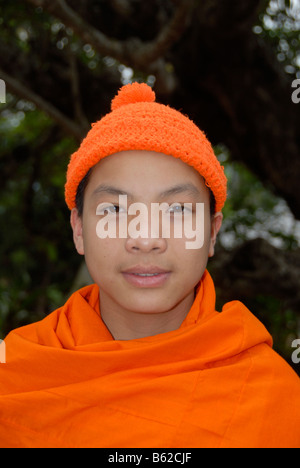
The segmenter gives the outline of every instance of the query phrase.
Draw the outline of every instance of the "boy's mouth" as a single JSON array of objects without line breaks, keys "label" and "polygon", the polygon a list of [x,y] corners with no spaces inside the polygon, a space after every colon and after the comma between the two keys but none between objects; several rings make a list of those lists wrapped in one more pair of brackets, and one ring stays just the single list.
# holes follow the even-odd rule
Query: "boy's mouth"
[{"label": "boy's mouth", "polygon": [[133,274],[136,276],[146,277],[150,277],[157,276],[160,274],[158,273],[150,274],[146,274],[132,273]]},{"label": "boy's mouth", "polygon": [[135,266],[123,272],[122,273],[125,279],[131,284],[137,287],[150,288],[162,286],[166,281],[169,277],[171,272],[160,268],[155,266]]}]

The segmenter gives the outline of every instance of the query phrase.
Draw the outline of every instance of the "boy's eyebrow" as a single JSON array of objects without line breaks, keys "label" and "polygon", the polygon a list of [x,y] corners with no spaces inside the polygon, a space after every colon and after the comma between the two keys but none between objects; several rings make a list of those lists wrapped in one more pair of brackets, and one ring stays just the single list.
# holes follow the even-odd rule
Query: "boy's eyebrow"
[{"label": "boy's eyebrow", "polygon": [[98,186],[93,193],[93,195],[95,195],[101,193],[105,193],[107,194],[119,196],[120,195],[126,195],[129,197],[133,197],[132,195],[125,191],[119,189],[115,187],[103,184],[102,184]]},{"label": "boy's eyebrow", "polygon": [[180,184],[170,188],[160,194],[161,199],[162,198],[166,198],[170,196],[187,192],[188,193],[194,196],[198,196],[202,194],[200,192],[194,184],[190,183],[185,183],[187,184]]},{"label": "boy's eyebrow", "polygon": [[[164,191],[159,194],[159,198],[166,198],[170,196],[187,192],[188,193],[194,196],[198,196],[202,194],[200,192],[196,186],[191,183],[187,183],[185,184],[179,184],[168,189]],[[112,186],[104,184],[102,184],[97,187],[93,193],[95,195],[100,193],[104,193],[117,196],[121,195],[125,195],[132,199],[135,197],[128,192]]]}]

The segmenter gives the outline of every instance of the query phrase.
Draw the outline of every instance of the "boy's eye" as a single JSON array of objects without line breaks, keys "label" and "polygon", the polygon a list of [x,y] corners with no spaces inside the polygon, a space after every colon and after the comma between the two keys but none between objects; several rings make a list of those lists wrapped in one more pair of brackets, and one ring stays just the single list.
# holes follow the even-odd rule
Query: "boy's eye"
[{"label": "boy's eye", "polygon": [[96,214],[98,215],[113,214],[118,214],[125,210],[124,209],[118,205],[112,204],[100,204],[97,208]]},{"label": "boy's eye", "polygon": [[177,205],[175,206],[171,206],[169,210],[169,212],[174,213],[183,213],[184,211],[184,206],[182,205]]},{"label": "boy's eye", "polygon": [[114,213],[118,214],[121,210],[121,207],[118,205],[113,205],[113,206],[109,208],[108,212],[110,213]]},{"label": "boy's eye", "polygon": [[186,213],[190,213],[192,212],[192,208],[190,205],[192,204],[173,204],[168,211],[171,213],[180,214]]}]

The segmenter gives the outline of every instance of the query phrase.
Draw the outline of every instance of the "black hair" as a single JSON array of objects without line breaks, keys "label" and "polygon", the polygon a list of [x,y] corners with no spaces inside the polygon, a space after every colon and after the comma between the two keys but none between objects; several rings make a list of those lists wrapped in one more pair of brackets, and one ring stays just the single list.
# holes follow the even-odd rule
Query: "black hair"
[{"label": "black hair", "polygon": [[76,201],[76,209],[77,207],[79,217],[82,217],[83,213],[84,203],[84,195],[92,172],[91,168],[80,183],[77,190],[75,203]]},{"label": "black hair", "polygon": [[214,195],[211,189],[209,187],[208,190],[209,188],[210,202],[210,213],[212,218],[215,214],[216,212],[216,200]]},{"label": "black hair", "polygon": [[[84,197],[85,191],[89,181],[92,172],[91,168],[86,175],[82,180],[78,187],[76,195],[76,207],[78,211],[79,216],[82,217],[83,213],[84,203]],[[209,187],[210,201],[210,213],[213,217],[216,211],[216,202],[215,197],[211,189]]]}]

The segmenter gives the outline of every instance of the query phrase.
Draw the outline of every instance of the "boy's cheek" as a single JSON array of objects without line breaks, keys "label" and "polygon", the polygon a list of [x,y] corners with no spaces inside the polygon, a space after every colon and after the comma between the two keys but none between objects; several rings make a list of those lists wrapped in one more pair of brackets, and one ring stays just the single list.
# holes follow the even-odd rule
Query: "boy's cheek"
[{"label": "boy's cheek", "polygon": [[122,257],[122,253],[124,252],[124,240],[116,239],[99,239],[96,234],[91,233],[91,235],[84,237],[84,248],[86,261],[87,265],[95,265],[96,268],[104,268],[106,271],[114,269],[120,261]]}]

